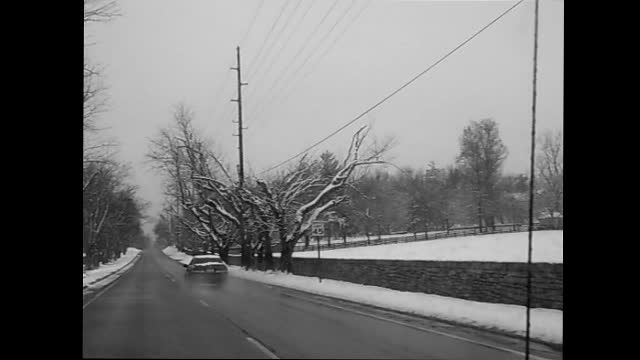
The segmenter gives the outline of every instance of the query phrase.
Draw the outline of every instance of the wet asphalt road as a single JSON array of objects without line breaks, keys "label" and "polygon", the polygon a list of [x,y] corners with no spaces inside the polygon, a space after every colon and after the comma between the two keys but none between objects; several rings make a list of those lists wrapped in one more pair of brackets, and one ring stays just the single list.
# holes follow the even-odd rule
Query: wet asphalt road
[{"label": "wet asphalt road", "polygon": [[284,358],[384,358],[441,359],[524,359],[523,356],[375,318],[320,303],[317,299],[306,298],[298,292],[228,276],[225,280],[186,279],[184,268],[155,248],[144,249],[138,262],[116,282],[83,299],[83,357],[88,358]]}]

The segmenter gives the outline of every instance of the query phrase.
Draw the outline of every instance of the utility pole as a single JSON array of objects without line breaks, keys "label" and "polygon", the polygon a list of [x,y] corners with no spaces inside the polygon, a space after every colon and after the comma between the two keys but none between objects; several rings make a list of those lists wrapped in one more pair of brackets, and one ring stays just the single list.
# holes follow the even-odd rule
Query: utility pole
[{"label": "utility pole", "polygon": [[529,360],[530,356],[530,318],[532,275],[531,271],[532,253],[533,212],[534,208],[534,186],[535,170],[534,166],[535,160],[536,109],[537,89],[537,66],[538,44],[539,8],[539,0],[535,0],[534,31],[534,44],[533,67],[532,102],[531,144],[530,165],[529,203],[529,221],[528,244],[527,273],[527,291],[526,324],[526,340],[525,359]]},{"label": "utility pole", "polygon": [[242,86],[248,85],[248,83],[242,83],[241,76],[240,54],[240,50],[239,46],[236,48],[237,52],[237,67],[232,67],[231,70],[237,70],[237,99],[233,99],[230,101],[238,103],[238,134],[233,136],[238,136],[238,140],[239,146],[238,145],[239,155],[238,175],[239,177],[239,185],[241,189],[243,188],[244,180],[243,148],[243,130],[247,130],[242,125]]},{"label": "utility pole", "polygon": [[[233,136],[238,136],[239,163],[238,166],[239,190],[242,191],[244,183],[243,145],[243,130],[247,129],[242,127],[242,86],[249,85],[246,83],[242,83],[241,76],[240,47],[237,45],[237,67],[232,67],[231,70],[237,70],[237,99],[233,99],[230,101],[238,103],[238,134]],[[249,266],[249,257],[244,226],[244,206],[240,201],[239,230],[241,239],[242,257],[241,255],[242,265]]]}]

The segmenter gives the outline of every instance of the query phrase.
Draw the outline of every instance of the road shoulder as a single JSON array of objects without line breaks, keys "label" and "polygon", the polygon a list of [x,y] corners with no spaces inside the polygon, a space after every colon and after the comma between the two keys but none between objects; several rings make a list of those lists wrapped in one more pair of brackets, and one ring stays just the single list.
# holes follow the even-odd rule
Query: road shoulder
[{"label": "road shoulder", "polygon": [[[436,333],[441,333],[447,336],[466,340],[490,347],[523,353],[525,348],[525,341],[523,337],[496,329],[491,329],[415,314],[344,299],[322,294],[314,293],[275,284],[261,282],[256,280],[242,278],[242,279],[258,283],[266,287],[280,291],[285,296],[289,296],[342,310],[396,323],[416,329]],[[532,339],[530,343],[532,354],[541,359],[562,359],[562,346],[560,345]]]},{"label": "road shoulder", "polygon": [[142,251],[141,251],[129,262],[119,269],[103,277],[88,285],[83,288],[83,308],[87,306],[91,302],[102,293],[107,290],[110,286],[115,284],[115,282],[134,267],[137,263],[141,257]]}]

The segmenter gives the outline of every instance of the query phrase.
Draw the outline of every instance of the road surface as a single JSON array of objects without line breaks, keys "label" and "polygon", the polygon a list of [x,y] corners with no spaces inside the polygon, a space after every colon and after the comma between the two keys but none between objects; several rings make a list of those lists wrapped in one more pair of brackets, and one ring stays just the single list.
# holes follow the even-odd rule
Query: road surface
[{"label": "road surface", "polygon": [[[524,359],[522,347],[514,349],[514,342],[485,334],[478,335],[476,331],[432,323],[406,320],[390,315],[296,291],[236,278],[229,276],[224,282],[187,280],[184,276],[184,269],[180,264],[164,255],[159,249],[153,247],[144,250],[139,261],[115,282],[83,299],[83,357],[89,358],[334,358],[485,359],[489,360]],[[543,347],[537,346],[545,359],[560,359],[561,355]]]}]

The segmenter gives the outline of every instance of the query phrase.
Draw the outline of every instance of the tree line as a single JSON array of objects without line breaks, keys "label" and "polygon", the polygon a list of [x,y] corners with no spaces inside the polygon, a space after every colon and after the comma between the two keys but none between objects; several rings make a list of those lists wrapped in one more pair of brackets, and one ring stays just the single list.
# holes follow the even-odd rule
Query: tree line
[{"label": "tree line", "polygon": [[[318,157],[306,155],[287,168],[263,178],[250,175],[241,184],[221,155],[213,150],[213,143],[194,127],[194,113],[183,104],[175,108],[171,125],[161,129],[151,142],[147,156],[151,164],[164,178],[165,207],[154,229],[161,246],[176,245],[180,251],[212,251],[227,261],[231,247],[240,245],[242,266],[248,267],[258,262],[265,262],[267,268],[274,268],[273,245],[280,244],[280,271],[291,271],[294,246],[302,241],[308,242],[312,224],[315,220],[330,220],[332,236],[384,234],[408,231],[419,232],[450,228],[456,225],[474,225],[486,229],[498,223],[524,223],[528,215],[528,192],[529,180],[526,174],[502,174],[502,167],[508,151],[500,139],[497,123],[490,119],[470,122],[460,137],[460,152],[454,163],[445,167],[437,167],[432,161],[422,169],[392,167],[383,157],[394,141],[371,141],[368,127],[364,126],[354,133],[342,156],[326,151]],[[542,138],[537,167],[536,212],[562,213],[562,134],[546,133]]]},{"label": "tree line", "polygon": [[[115,159],[116,143],[104,140],[103,129],[98,125],[99,115],[108,109],[106,88],[103,84],[99,65],[91,61],[87,55],[87,49],[91,44],[85,42],[83,102],[83,241],[84,263],[89,269],[118,258],[131,246],[142,248],[149,240],[142,231],[143,211],[144,205],[136,196],[136,188],[127,182],[129,176],[128,167]],[[85,32],[89,23],[108,21],[119,15],[116,3],[96,0],[84,0],[84,16]]]}]

